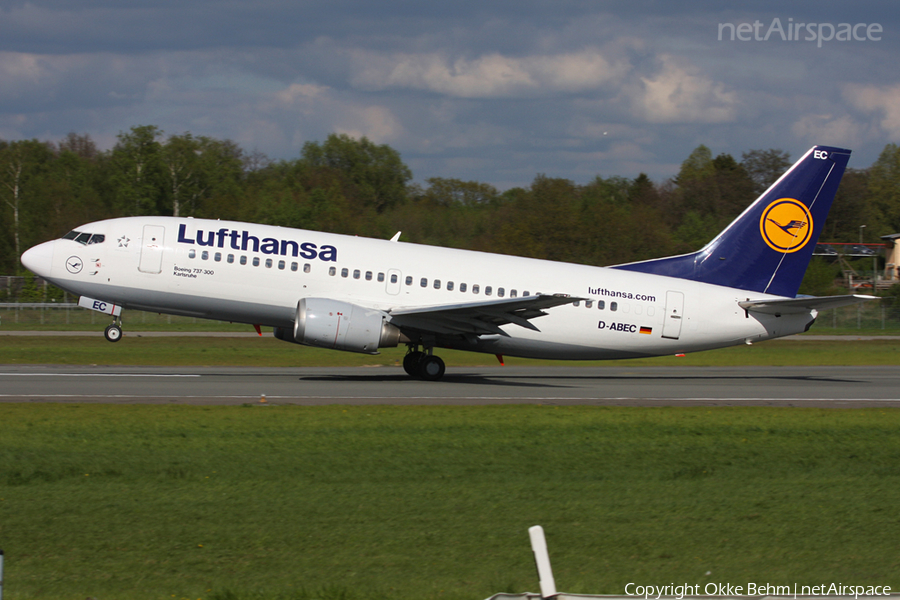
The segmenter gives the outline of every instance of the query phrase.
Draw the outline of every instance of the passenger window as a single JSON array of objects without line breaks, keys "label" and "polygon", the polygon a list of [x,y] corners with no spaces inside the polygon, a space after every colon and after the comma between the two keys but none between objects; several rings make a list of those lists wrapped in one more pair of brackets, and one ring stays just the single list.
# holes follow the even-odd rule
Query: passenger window
[{"label": "passenger window", "polygon": [[490,286],[486,286],[485,291],[485,295],[487,296],[491,296],[492,294],[492,287]]},{"label": "passenger window", "polygon": [[427,287],[427,278],[421,278],[420,282],[420,286],[423,288]]},{"label": "passenger window", "polygon": [[232,254],[228,254],[227,257],[227,263],[232,264],[234,263],[234,255]]},{"label": "passenger window", "polygon": [[349,269],[347,268],[342,268],[341,272],[341,276],[346,279],[349,275]]},{"label": "passenger window", "polygon": [[310,273],[311,271],[311,266],[309,263],[305,263],[307,264],[304,264],[303,271],[305,273]]},{"label": "passenger window", "polygon": [[[385,280],[385,275],[383,272],[379,272],[377,276],[377,281],[380,282],[384,282]],[[396,283],[397,280],[396,275],[392,275],[391,279],[392,283]]]},{"label": "passenger window", "polygon": [[502,288],[498,288],[498,296],[500,297],[504,297],[505,295],[505,289],[501,287]]},{"label": "passenger window", "polygon": [[335,276],[336,274],[336,268],[332,266],[333,267],[329,267],[329,271],[328,272],[329,276]]},{"label": "passenger window", "polygon": [[586,300],[585,303],[586,308],[592,308],[593,304],[593,301],[591,300]]},{"label": "passenger window", "polygon": [[216,252],[214,255],[214,261],[216,262],[220,262],[222,258],[222,254],[220,252]]},{"label": "passenger window", "polygon": [[580,305],[580,301],[576,301],[572,303],[574,305],[572,306],[579,307]]},{"label": "passenger window", "polygon": [[373,273],[371,271],[367,271],[365,275],[366,282],[367,281],[371,281],[373,277]]},{"label": "passenger window", "polygon": [[257,267],[260,265],[260,261],[259,257],[254,257],[252,261],[252,266]]},{"label": "passenger window", "polygon": [[618,306],[617,302],[611,302],[610,305],[610,310],[613,311],[617,311],[618,307]]},{"label": "passenger window", "polygon": [[196,250],[194,249],[190,249],[188,253],[188,257],[193,260],[196,256]]},{"label": "passenger window", "polygon": [[441,289],[441,280],[437,279],[435,279],[433,283],[433,288],[436,289]]},{"label": "passenger window", "polygon": [[412,285],[413,281],[413,277],[411,276],[407,276],[405,279],[405,285],[410,286]]},{"label": "passenger window", "polygon": [[208,260],[209,256],[209,255],[208,251],[202,251],[201,255],[201,259],[204,260]]},{"label": "passenger window", "polygon": [[517,290],[513,289],[510,292],[510,297],[513,298],[517,297]]},{"label": "passenger window", "polygon": [[459,286],[459,291],[463,293],[467,291],[467,284],[465,283],[461,283]]},{"label": "passenger window", "polygon": [[450,281],[448,281],[446,285],[446,289],[449,291],[453,291],[454,287],[454,282]]},{"label": "passenger window", "polygon": [[474,284],[472,287],[472,293],[475,294],[479,294],[480,290],[480,285],[478,284]]},{"label": "passenger window", "polygon": [[265,263],[265,267],[268,268],[272,268],[273,264],[273,260],[271,259],[266,259]]},{"label": "passenger window", "polygon": [[361,274],[360,270],[357,269],[353,271],[353,278],[358,280],[360,278]]},{"label": "passenger window", "polygon": [[398,283],[398,276],[395,274],[391,274],[390,281],[393,285],[394,284]]},{"label": "passenger window", "polygon": [[599,310],[604,310],[605,308],[605,301],[603,300],[598,300],[597,305]]},{"label": "passenger window", "polygon": [[291,271],[293,272],[297,272],[299,268],[299,266],[297,262],[292,262],[291,265]]},{"label": "passenger window", "polygon": [[523,297],[526,297],[530,296],[530,292],[526,290],[526,291],[523,292]]},{"label": "passenger window", "polygon": [[284,270],[286,265],[286,262],[283,260],[279,260],[278,265],[278,269],[280,270]]}]

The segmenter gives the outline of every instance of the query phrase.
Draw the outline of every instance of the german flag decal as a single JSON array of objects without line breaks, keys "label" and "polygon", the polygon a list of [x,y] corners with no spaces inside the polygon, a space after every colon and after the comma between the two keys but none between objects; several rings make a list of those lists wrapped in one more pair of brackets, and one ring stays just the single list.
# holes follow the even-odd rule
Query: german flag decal
[{"label": "german flag decal", "polygon": [[643,326],[641,327],[640,328],[639,333],[644,334],[651,334],[652,332],[652,328]]}]

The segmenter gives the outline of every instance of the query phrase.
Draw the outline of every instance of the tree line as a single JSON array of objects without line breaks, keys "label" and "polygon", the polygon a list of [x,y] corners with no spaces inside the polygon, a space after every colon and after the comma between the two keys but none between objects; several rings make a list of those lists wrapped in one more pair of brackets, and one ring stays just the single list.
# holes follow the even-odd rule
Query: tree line
[{"label": "tree line", "polygon": [[[0,273],[22,273],[18,258],[29,246],[54,238],[86,222],[121,216],[168,215],[247,221],[348,234],[386,238],[401,230],[405,241],[597,265],[610,265],[696,250],[712,238],[791,165],[791,156],[778,149],[744,151],[739,161],[727,153],[715,156],[703,144],[691,152],[675,177],[657,184],[643,173],[633,179],[599,176],[585,185],[539,173],[529,186],[500,191],[490,184],[449,178],[429,178],[424,185],[412,183],[413,174],[396,149],[335,133],[322,142],[307,142],[296,159],[274,161],[258,151],[246,151],[234,142],[186,133],[166,136],[157,126],[143,125],[119,134],[115,147],[101,152],[89,135],[72,133],[57,142],[30,140],[0,142]],[[871,168],[846,170],[821,239],[836,242],[858,242],[860,225],[866,224],[866,241],[876,242],[879,236],[900,231],[900,147],[889,143]]]}]

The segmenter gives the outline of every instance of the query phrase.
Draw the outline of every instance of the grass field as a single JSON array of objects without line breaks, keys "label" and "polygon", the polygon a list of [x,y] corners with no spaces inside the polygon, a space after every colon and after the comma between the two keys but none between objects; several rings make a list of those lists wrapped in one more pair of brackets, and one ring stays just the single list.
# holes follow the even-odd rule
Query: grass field
[{"label": "grass field", "polygon": [[232,407],[0,404],[0,545],[6,552],[6,599],[196,599],[289,598],[482,599],[496,592],[538,589],[526,529],[536,523],[545,527],[558,587],[569,592],[623,593],[626,583],[768,582],[781,585],[833,583],[900,586],[900,516],[900,411],[741,408],[453,407]]},{"label": "grass field", "polygon": [[[271,337],[230,338],[192,337],[165,338],[141,337],[139,333],[132,333],[113,345],[101,337],[0,337],[0,364],[66,364],[190,366],[195,365],[222,366],[269,366],[274,367],[399,365],[405,352],[405,347],[382,350],[380,355],[366,355],[326,350],[286,343]],[[796,365],[800,366],[857,365],[896,365],[900,354],[900,341],[891,339],[864,341],[849,340],[843,341],[810,341],[776,340],[750,346],[741,346],[692,354],[682,357],[675,356],[600,362],[540,361],[508,357],[504,360],[508,365],[677,366]],[[438,350],[450,369],[459,366],[498,365],[496,358],[491,355],[445,350]]]},{"label": "grass field", "polygon": [[[558,588],[570,592],[623,594],[625,584],[730,583],[900,585],[900,556],[895,549],[900,529],[900,409],[840,410],[747,408],[453,407],[297,407],[265,405],[230,407],[0,404],[0,548],[6,551],[5,599],[352,600],[483,599],[496,592],[538,590],[526,528],[537,523],[545,527]],[[0,337],[0,365],[27,364],[321,366],[397,365],[405,349],[391,349],[374,356],[320,350],[263,338],[152,338],[133,332],[116,345],[97,337]],[[677,357],[570,364],[611,365],[896,365],[900,340],[775,341]],[[494,356],[441,350],[449,367],[497,364]],[[554,364],[510,358],[507,365]]]}]

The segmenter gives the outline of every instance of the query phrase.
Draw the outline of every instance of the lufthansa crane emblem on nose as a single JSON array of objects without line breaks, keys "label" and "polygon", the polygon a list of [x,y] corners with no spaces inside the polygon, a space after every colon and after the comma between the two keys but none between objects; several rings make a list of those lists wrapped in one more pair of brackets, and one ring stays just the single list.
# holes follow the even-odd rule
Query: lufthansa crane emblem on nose
[{"label": "lufthansa crane emblem on nose", "polygon": [[67,259],[66,263],[66,267],[69,272],[73,274],[77,274],[83,269],[84,263],[78,256],[72,256]]}]

